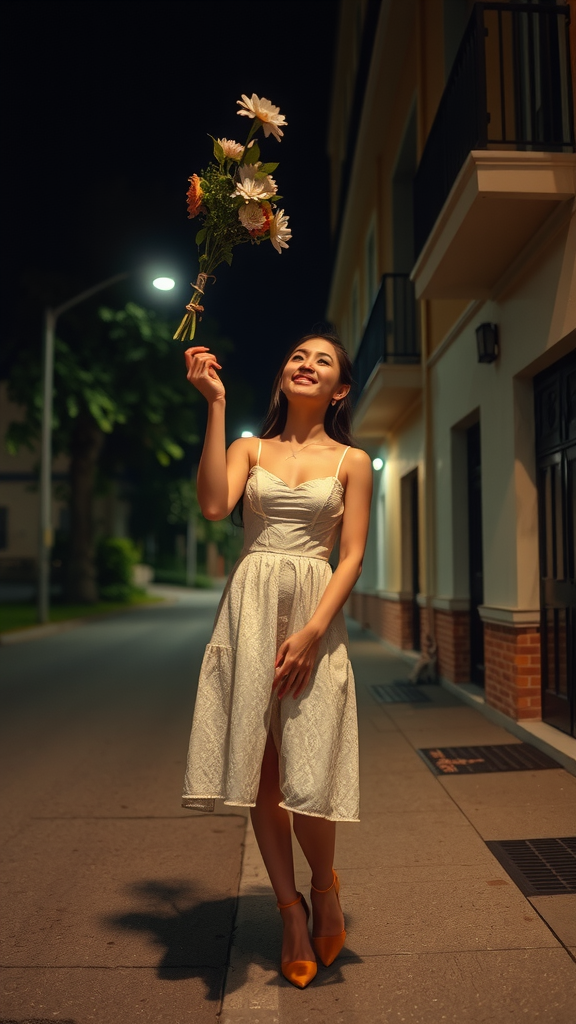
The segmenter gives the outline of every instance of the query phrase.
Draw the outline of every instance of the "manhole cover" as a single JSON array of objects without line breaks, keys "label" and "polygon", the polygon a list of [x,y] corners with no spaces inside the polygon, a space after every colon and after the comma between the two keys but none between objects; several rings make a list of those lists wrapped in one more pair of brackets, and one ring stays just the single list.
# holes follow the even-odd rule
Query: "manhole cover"
[{"label": "manhole cover", "polygon": [[576,893],[576,836],[566,838],[536,839],[495,842],[486,842],[487,846],[523,893],[528,896]]},{"label": "manhole cover", "polygon": [[399,703],[430,702],[430,697],[416,686],[410,683],[402,681],[394,681],[396,682],[385,684],[375,684],[370,687],[375,700],[379,703]]},{"label": "manhole cover", "polygon": [[519,743],[478,746],[450,747],[418,749],[418,753],[436,775],[470,774],[550,769],[561,767],[558,763],[530,744]]}]

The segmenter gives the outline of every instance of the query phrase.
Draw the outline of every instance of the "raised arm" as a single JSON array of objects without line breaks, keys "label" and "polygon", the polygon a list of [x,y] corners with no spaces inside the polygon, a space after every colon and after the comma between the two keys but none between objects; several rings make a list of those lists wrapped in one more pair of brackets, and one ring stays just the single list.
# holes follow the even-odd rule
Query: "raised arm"
[{"label": "raised arm", "polygon": [[208,416],[205,438],[197,476],[197,494],[202,513],[208,520],[220,520],[226,518],[235,506],[243,493],[250,467],[250,457],[251,443],[247,438],[234,441],[226,453],[225,430],[225,388],[217,373],[221,367],[216,358],[205,346],[196,346],[185,351],[187,378],[208,401]]}]

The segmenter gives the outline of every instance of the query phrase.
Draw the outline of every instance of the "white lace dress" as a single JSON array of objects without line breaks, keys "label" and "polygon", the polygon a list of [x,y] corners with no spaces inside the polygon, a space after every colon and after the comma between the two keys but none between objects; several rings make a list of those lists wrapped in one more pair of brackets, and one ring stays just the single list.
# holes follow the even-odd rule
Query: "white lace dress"
[{"label": "white lace dress", "polygon": [[338,613],[324,635],[309,685],[295,701],[290,693],[279,701],[272,689],[275,658],[282,641],[309,622],[332,575],[328,559],[340,530],[343,508],[343,487],[338,477],[345,452],[334,476],[310,480],[293,488],[260,465],[261,441],[256,465],[251,469],[245,490],[243,511],[245,538],[243,551],[229,578],[216,615],[214,631],[202,663],[192,726],[182,806],[210,812],[217,798],[230,805],[255,806],[262,760],[269,728],[279,751],[281,806],[298,813],[340,821],[357,821],[359,811],[357,719],[354,681],[347,648],[348,639],[342,612]]}]

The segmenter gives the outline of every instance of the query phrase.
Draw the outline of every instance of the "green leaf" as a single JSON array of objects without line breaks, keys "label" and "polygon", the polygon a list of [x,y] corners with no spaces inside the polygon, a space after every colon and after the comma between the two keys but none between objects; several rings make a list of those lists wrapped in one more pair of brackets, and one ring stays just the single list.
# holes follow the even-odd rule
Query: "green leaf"
[{"label": "green leaf", "polygon": [[204,241],[206,237],[207,233],[207,228],[203,227],[197,232],[196,236],[195,241],[197,245],[201,245]]},{"label": "green leaf", "polygon": [[225,160],[225,155],[222,147],[220,143],[215,139],[211,136],[209,136],[213,141],[214,144],[213,149],[215,159],[217,160],[219,164],[223,164]]},{"label": "green leaf", "polygon": [[262,175],[271,174],[276,170],[280,163],[269,162],[271,163],[263,163],[258,172],[258,176]]},{"label": "green leaf", "polygon": [[257,143],[254,143],[252,147],[247,150],[243,163],[250,165],[257,163],[260,157],[260,149]]},{"label": "green leaf", "polygon": [[79,410],[77,399],[74,395],[68,395],[66,398],[66,402],[68,414],[71,418],[75,418],[78,416]]}]

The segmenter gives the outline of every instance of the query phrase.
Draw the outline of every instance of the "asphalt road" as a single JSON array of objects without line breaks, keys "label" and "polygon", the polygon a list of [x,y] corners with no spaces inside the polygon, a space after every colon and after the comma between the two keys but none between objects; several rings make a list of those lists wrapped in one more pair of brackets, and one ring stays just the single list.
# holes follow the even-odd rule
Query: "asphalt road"
[{"label": "asphalt road", "polygon": [[229,814],[201,815],[180,809],[180,794],[198,670],[219,594],[197,591],[177,604],[143,609],[40,640],[0,648],[1,704],[0,736],[2,851],[2,979],[0,983],[0,1023],[64,1021],[68,1024],[169,1024],[214,1022],[219,1008],[240,873],[246,819],[233,808]]}]

